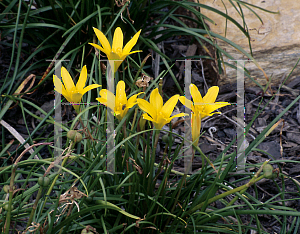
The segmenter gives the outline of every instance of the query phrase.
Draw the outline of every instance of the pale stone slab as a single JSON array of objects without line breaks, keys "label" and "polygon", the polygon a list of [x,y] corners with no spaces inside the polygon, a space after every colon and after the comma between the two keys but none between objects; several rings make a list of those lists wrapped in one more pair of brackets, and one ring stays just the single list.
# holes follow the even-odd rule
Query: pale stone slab
[{"label": "pale stone slab", "polygon": [[[300,1],[290,0],[246,0],[245,2],[261,7],[270,11],[279,12],[279,14],[273,14],[265,12],[255,8],[251,8],[263,19],[263,25],[260,21],[251,11],[243,6],[243,11],[247,25],[248,25],[252,48],[254,58],[272,80],[271,85],[279,84],[283,76],[291,71],[300,56]],[[226,37],[241,47],[248,52],[250,52],[248,38],[232,23],[227,20],[227,28]],[[207,23],[211,30],[225,37],[225,26],[226,22],[225,18],[211,11],[201,8],[201,12],[213,20],[216,24]],[[245,66],[250,72],[252,77],[262,85],[266,84],[266,79],[263,74],[252,62]],[[213,7],[225,13],[225,8],[221,0],[199,0],[199,3]],[[243,26],[243,20],[238,13],[228,1],[224,1],[228,14]],[[242,54],[223,42],[219,41],[218,44],[228,52],[236,59],[247,59]],[[228,81],[233,82],[236,78],[236,72],[234,69],[227,67],[226,70],[227,77],[221,77],[219,85],[227,83]],[[300,68],[296,67],[290,81],[300,74]],[[248,78],[245,79],[245,86],[251,86],[256,85]]]}]

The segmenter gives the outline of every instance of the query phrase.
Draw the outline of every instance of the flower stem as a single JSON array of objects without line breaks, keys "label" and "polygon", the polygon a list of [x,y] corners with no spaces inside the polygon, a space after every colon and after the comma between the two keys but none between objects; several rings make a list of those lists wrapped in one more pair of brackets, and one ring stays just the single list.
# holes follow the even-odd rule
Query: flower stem
[{"label": "flower stem", "polygon": [[[123,166],[125,161],[126,164],[126,168],[128,173],[129,173],[128,156],[128,144],[126,140],[125,143],[125,151],[123,161]],[[125,121],[122,127],[123,127],[123,134],[125,140],[127,138],[126,127],[126,123]],[[131,184],[129,187],[129,193],[131,193]],[[131,177],[129,177],[129,183],[131,183]]]},{"label": "flower stem", "polygon": [[26,228],[27,229],[30,225],[33,219],[34,214],[36,210],[38,203],[42,194],[43,188],[44,187],[40,186],[35,202],[32,208],[31,212]]},{"label": "flower stem", "polygon": [[[61,173],[57,173],[57,174],[54,179],[51,185],[46,194],[45,202],[44,203],[43,208],[47,201],[47,199],[51,192],[60,174]],[[62,168],[65,164],[67,160],[68,159],[72,149],[75,144],[72,140],[68,148],[68,151],[61,165]]]},{"label": "flower stem", "polygon": [[[180,181],[180,185],[176,196],[175,200],[173,204],[173,206],[170,213],[173,214],[175,208],[177,204],[178,200],[179,197],[184,183],[186,182],[187,174],[185,173]],[[171,219],[171,216],[169,216],[169,217],[164,228],[164,232]]]},{"label": "flower stem", "polygon": [[[128,145],[126,140],[125,143],[125,155],[124,153],[123,163],[122,163],[124,167],[124,162],[128,161]],[[126,129],[126,123],[125,121],[122,127],[123,129],[123,139],[126,139],[127,138]]]},{"label": "flower stem", "polygon": [[160,78],[159,87],[159,92],[162,97],[163,95],[162,87],[163,85],[163,80],[164,79]]},{"label": "flower stem", "polygon": [[[202,158],[202,168],[204,165],[203,166],[204,162],[204,158],[208,163],[215,171],[217,174],[217,171],[214,166],[212,162],[209,160],[205,154],[203,154],[202,149],[201,151],[200,147],[193,145],[193,146],[195,149],[196,150],[199,152]],[[194,153],[193,154],[194,156]]]},{"label": "flower stem", "polygon": [[[263,164],[253,177],[248,183],[252,183],[257,177],[258,179],[258,177],[262,170],[264,166],[265,165],[270,161],[268,160],[263,163]],[[225,206],[227,207],[232,205],[238,198],[238,196],[236,196]],[[241,194],[245,193],[248,188],[247,186],[246,188],[240,191],[240,195]]]},{"label": "flower stem", "polygon": [[[154,184],[156,184],[156,182],[158,178],[158,177],[162,170],[162,166],[165,160],[167,153],[167,151],[169,143],[166,143],[165,149],[163,154],[163,158],[162,159],[158,165],[158,169],[156,175],[155,173]],[[167,166],[163,167],[167,169],[168,167],[168,165],[165,165]],[[154,164],[155,166],[155,163]]]},{"label": "flower stem", "polygon": [[148,181],[148,194],[153,194],[154,191],[151,190],[151,186],[153,178],[154,166],[156,153],[157,143],[158,145],[159,135],[160,131],[154,131],[155,137],[154,146],[152,152],[152,154],[150,164],[150,171]]},{"label": "flower stem", "polygon": [[256,173],[252,179],[247,183],[241,186],[225,192],[212,198],[197,205],[192,209],[185,213],[184,217],[186,217],[189,215],[202,208],[203,205],[207,204],[207,205],[220,199],[237,192],[244,192],[251,186],[258,181],[264,178],[265,178],[265,176],[264,174],[260,176],[258,175],[260,174],[262,170],[264,165],[268,163],[268,161],[265,161],[260,168]]},{"label": "flower stem", "polygon": [[227,196],[237,192],[243,191],[243,190],[248,188],[255,183],[260,180],[266,177],[263,175],[251,181],[251,184],[249,181],[248,183],[241,186],[225,192],[212,198],[207,201],[205,201],[199,204],[192,209],[188,211],[185,215],[185,217],[190,214],[193,213],[197,210],[201,209],[204,204],[209,204]]},{"label": "flower stem", "polygon": [[9,201],[7,213],[5,227],[5,234],[8,234],[9,232],[11,217],[11,213],[13,193],[14,182],[15,174],[17,168],[17,164],[15,163],[12,167],[12,171],[10,183],[9,192]]},{"label": "flower stem", "polygon": [[87,129],[87,133],[86,133],[83,122],[81,118],[81,115],[79,118],[80,123],[82,126],[83,130],[85,133],[85,134],[89,136],[89,137],[92,141],[93,143],[93,138],[88,128],[85,129]]}]

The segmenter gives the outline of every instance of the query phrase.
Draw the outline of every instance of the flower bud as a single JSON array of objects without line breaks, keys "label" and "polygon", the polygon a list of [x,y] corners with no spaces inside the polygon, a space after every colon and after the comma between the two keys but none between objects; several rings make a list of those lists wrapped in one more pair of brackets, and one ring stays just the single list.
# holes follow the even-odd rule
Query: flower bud
[{"label": "flower bud", "polygon": [[3,189],[5,193],[9,193],[9,190],[10,186],[9,185],[5,185],[3,188]]},{"label": "flower bud", "polygon": [[[4,208],[7,212],[9,208],[9,202],[6,202],[5,206],[4,204]],[[11,210],[13,210],[13,205],[11,205]]]},{"label": "flower bud", "polygon": [[82,230],[81,233],[82,234],[95,234],[91,231],[90,231],[86,228]]},{"label": "flower bud", "polygon": [[83,138],[81,134],[75,130],[70,130],[69,132],[68,130],[67,137],[75,143],[79,143],[82,139]]},{"label": "flower bud", "polygon": [[74,138],[74,142],[77,143],[81,142],[81,141],[83,137],[81,136],[83,135],[77,132]]},{"label": "flower bud", "polygon": [[263,170],[265,178],[269,179],[273,178],[273,169],[272,165],[268,164],[266,164],[265,166],[264,164]]},{"label": "flower bud", "polygon": [[77,132],[78,131],[73,130],[69,130],[67,134],[67,137],[71,140],[73,141]]},{"label": "flower bud", "polygon": [[49,177],[47,177],[41,176],[40,178],[39,176],[38,183],[41,187],[45,187],[49,185],[50,181]]},{"label": "flower bud", "polygon": [[140,121],[139,119],[139,123],[140,131],[146,130],[145,129],[145,125],[147,120],[145,119],[141,116]]},{"label": "flower bud", "polygon": [[[169,143],[169,135],[167,134],[162,137],[162,141],[166,143]],[[174,141],[174,137],[172,136],[171,135],[172,141]]]}]

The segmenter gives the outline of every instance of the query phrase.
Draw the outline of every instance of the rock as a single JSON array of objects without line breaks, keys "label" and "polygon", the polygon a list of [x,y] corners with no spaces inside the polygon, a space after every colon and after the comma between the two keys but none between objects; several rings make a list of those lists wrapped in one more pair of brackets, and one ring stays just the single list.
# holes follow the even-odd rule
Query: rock
[{"label": "rock", "polygon": [[217,150],[217,146],[215,145],[204,143],[203,143],[199,145],[200,148],[203,153],[206,154],[213,151]]},{"label": "rock", "polygon": [[[274,157],[274,159],[278,159],[281,158],[280,149],[280,145],[276,141],[272,141],[270,142],[264,142],[260,144],[257,148],[263,150],[268,153]],[[269,154],[268,157],[270,158]],[[272,157],[271,159],[273,159]]]},{"label": "rock", "polygon": [[236,130],[231,128],[226,128],[223,130],[227,136],[231,139],[233,139],[236,135]]},{"label": "rock", "polygon": [[[300,1],[288,0],[275,0],[263,1],[249,0],[245,3],[255,5],[269,11],[278,12],[280,14],[273,14],[251,7],[261,18],[263,23],[249,10],[241,5],[243,10],[244,17],[248,27],[251,40],[251,44],[254,58],[266,73],[268,77],[272,77],[271,85],[279,84],[283,76],[288,74],[296,63],[300,55],[300,30],[299,32],[300,23],[299,19],[300,15]],[[225,33],[226,23],[228,23],[227,27],[226,38],[238,45],[248,52],[250,52],[248,38],[233,23],[226,21],[224,17],[217,14],[211,11],[201,8],[201,13],[213,20],[215,24],[207,22],[213,32],[217,33],[224,37]],[[243,21],[240,15],[228,1],[224,2],[220,0],[213,1],[209,0],[203,0],[201,3],[217,9],[225,13],[227,8],[228,15],[235,19],[239,24],[243,25]],[[246,64],[246,68],[250,71],[251,76],[261,85],[265,85],[267,81],[262,71],[258,69],[255,64],[252,62]],[[218,40],[218,44],[235,59],[247,59],[241,53],[226,43]],[[227,77],[221,77],[219,85],[227,84],[229,81],[232,83],[236,82],[236,70],[227,66],[226,71]],[[287,83],[296,78],[300,73],[300,69],[296,67],[292,75]],[[245,80],[245,86],[257,86],[254,82],[247,77]]]},{"label": "rock", "polygon": [[287,134],[287,138],[292,141],[296,143],[300,144],[300,134],[298,133],[288,132]]}]

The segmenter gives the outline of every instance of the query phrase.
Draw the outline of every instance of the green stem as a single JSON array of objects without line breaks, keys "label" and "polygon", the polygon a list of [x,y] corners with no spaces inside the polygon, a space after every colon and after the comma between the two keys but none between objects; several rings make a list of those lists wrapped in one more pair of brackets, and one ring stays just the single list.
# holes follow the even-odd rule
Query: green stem
[{"label": "green stem", "polygon": [[192,213],[194,213],[196,210],[201,209],[204,204],[208,204],[207,205],[222,198],[234,193],[239,192],[244,192],[251,186],[258,181],[264,178],[265,178],[265,176],[264,174],[259,177],[259,175],[262,171],[264,166],[265,165],[271,160],[266,160],[262,165],[251,180],[247,183],[246,184],[236,188],[223,193],[212,198],[197,205],[193,208],[187,212],[185,213],[183,217],[186,217]]},{"label": "green stem", "polygon": [[[228,207],[232,205],[237,201],[239,197],[237,196],[236,196],[225,206]],[[244,189],[239,192],[241,195],[245,193],[246,192],[248,188],[246,188]]]},{"label": "green stem", "polygon": [[[124,167],[124,163],[125,161],[127,172],[129,173],[128,152],[128,144],[126,140],[125,142],[125,152],[123,160],[123,165]],[[127,137],[126,128],[126,122],[124,122],[123,127],[123,131],[124,139],[128,138]],[[131,193],[131,185],[129,185],[129,193]],[[129,183],[131,183],[131,177],[129,177]]]},{"label": "green stem", "polygon": [[[44,204],[42,209],[43,209],[47,201],[48,197],[53,189],[54,186],[60,174],[61,173],[57,173],[57,174],[54,179],[51,185],[46,194],[46,196]],[[68,148],[68,151],[65,158],[64,159],[61,165],[62,168],[64,166],[66,162],[69,157],[70,156],[66,156],[70,154],[72,149],[75,144],[72,140]]]},{"label": "green stem", "polygon": [[[122,166],[124,166],[124,162],[126,163],[128,160],[128,145],[126,140],[125,142],[125,152],[123,160]],[[122,138],[126,139],[127,138],[126,127],[126,123],[125,121],[122,127],[123,127],[123,135],[124,137]]]},{"label": "green stem", "polygon": [[82,126],[82,128],[85,134],[89,136],[89,137],[92,141],[93,143],[93,138],[88,128],[87,129],[87,134],[85,131],[84,124],[81,118],[81,115],[79,118],[80,123]]},{"label": "green stem", "polygon": [[159,138],[159,135],[160,131],[154,131],[155,137],[154,146],[152,152],[151,160],[150,165],[150,171],[148,181],[148,194],[154,194],[152,193],[155,191],[151,190],[151,185],[153,181],[153,175],[155,159],[156,154],[156,150]]},{"label": "green stem", "polygon": [[15,173],[17,168],[17,164],[14,164],[13,167],[11,176],[9,192],[9,203],[7,212],[5,228],[5,234],[9,234],[10,223],[11,219],[11,211],[12,205],[13,191],[14,183]]},{"label": "green stem", "polygon": [[[257,178],[258,178],[259,174],[262,172],[263,168],[270,160],[268,160],[264,162],[260,168],[255,174],[251,180],[248,182],[251,183]],[[235,196],[226,206],[226,207],[230,206],[234,204],[238,198],[238,196]],[[242,194],[246,192],[248,188],[247,186],[246,188],[240,191],[240,194]]]},{"label": "green stem", "polygon": [[[180,176],[184,176],[185,174],[181,172],[171,169],[170,172]],[[155,168],[156,167],[159,167],[159,164],[158,163],[154,163]],[[161,167],[165,170],[169,169],[165,166]],[[190,177],[190,175],[187,175],[187,177]],[[144,159],[142,156],[141,158],[144,160]]]},{"label": "green stem", "polygon": [[[59,172],[55,177],[49,189],[46,194],[46,199],[48,197],[53,189],[54,186],[60,174]],[[61,165],[62,168],[65,164],[68,158],[69,157],[65,157]]]},{"label": "green stem", "polygon": [[[131,132],[135,131],[134,130],[135,123],[137,116],[138,110],[136,107],[135,111],[132,123]],[[128,135],[131,136],[131,133]]]},{"label": "green stem", "polygon": [[[46,194],[45,202],[44,203],[43,208],[44,210],[44,205],[46,204],[48,196],[49,196],[58,178],[60,174],[59,172],[55,177],[49,189]],[[62,168],[64,166],[66,162],[69,157],[65,157],[61,165]],[[49,223],[45,228],[45,233],[46,233],[49,227]],[[73,144],[72,145],[72,141],[69,147],[69,150],[67,154],[69,153]]]},{"label": "green stem", "polygon": [[[167,153],[167,151],[169,143],[166,143],[166,144],[162,160],[160,162],[157,167],[158,167],[157,173],[155,174],[154,183],[155,185],[156,183],[156,182],[160,173],[162,170],[162,166],[165,160]],[[164,167],[165,168],[169,167],[168,166],[168,165]],[[155,166],[155,163],[154,164]]]},{"label": "green stem", "polygon": [[163,95],[162,87],[163,85],[163,80],[164,79],[160,78],[159,87],[159,92],[162,97]]},{"label": "green stem", "polygon": [[32,210],[27,224],[26,229],[29,227],[33,219],[34,214],[36,210],[37,206],[42,194],[43,188],[44,187],[40,186],[35,202],[32,208]]},{"label": "green stem", "polygon": [[[193,145],[193,146],[200,154],[202,158],[202,165],[204,162],[203,158],[204,159],[208,162],[208,163],[215,171],[217,174],[217,171],[214,166],[212,162],[207,158],[205,154],[203,154],[202,149],[201,151],[200,147]],[[204,166],[203,164],[202,167]]]},{"label": "green stem", "polygon": [[[180,182],[180,186],[178,192],[176,196],[175,201],[173,204],[173,206],[170,213],[173,214],[175,208],[177,204],[179,196],[181,192],[183,185],[184,184],[186,180],[187,174],[184,174]],[[169,217],[164,228],[164,233],[165,231],[165,230],[171,219],[171,216],[169,216]]]},{"label": "green stem", "polygon": [[[248,188],[255,183],[260,180],[266,177],[263,175],[255,179],[251,182],[249,182],[246,184],[231,190],[225,192],[210,199],[207,202],[207,204],[209,204],[216,201],[229,195],[243,190]],[[201,209],[202,207],[206,202],[206,201],[204,201],[196,206],[192,209],[187,212],[184,216],[185,217],[192,213],[193,213],[197,210]]]}]

